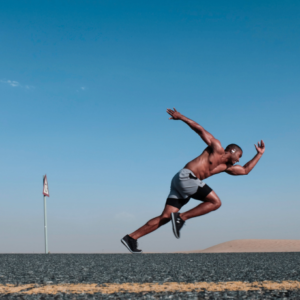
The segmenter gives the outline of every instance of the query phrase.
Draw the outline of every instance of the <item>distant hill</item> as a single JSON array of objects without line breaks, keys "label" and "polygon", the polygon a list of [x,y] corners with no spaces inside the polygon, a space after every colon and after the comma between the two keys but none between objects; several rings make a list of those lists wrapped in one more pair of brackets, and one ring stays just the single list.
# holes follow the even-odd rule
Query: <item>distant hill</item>
[{"label": "distant hill", "polygon": [[276,239],[241,239],[239,240],[234,240],[222,243],[208,248],[203,250],[187,251],[181,251],[181,253],[219,253],[242,252],[300,252],[300,240]]}]

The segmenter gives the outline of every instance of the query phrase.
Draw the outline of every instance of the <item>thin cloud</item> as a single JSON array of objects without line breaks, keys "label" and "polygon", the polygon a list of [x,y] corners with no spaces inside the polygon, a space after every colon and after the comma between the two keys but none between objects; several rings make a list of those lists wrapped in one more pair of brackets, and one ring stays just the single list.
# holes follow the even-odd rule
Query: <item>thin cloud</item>
[{"label": "thin cloud", "polygon": [[1,83],[10,85],[12,87],[19,87],[27,89],[31,89],[35,87],[28,85],[21,85],[18,81],[10,80],[0,80]]},{"label": "thin cloud", "polygon": [[1,83],[8,84],[13,87],[15,87],[20,86],[19,82],[10,80],[0,80]]},{"label": "thin cloud", "polygon": [[82,89],[80,90],[85,90],[87,88],[84,86],[80,88]]}]

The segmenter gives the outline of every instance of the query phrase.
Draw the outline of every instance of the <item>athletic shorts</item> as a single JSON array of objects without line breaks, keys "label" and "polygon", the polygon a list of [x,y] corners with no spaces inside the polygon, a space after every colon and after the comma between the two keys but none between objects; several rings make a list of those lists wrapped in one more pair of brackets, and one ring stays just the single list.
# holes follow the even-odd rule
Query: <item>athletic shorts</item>
[{"label": "athletic shorts", "polygon": [[166,204],[179,208],[179,209],[188,202],[191,198],[203,201],[206,197],[212,190],[209,186],[195,176],[195,174],[190,170],[184,168],[175,175],[171,181],[171,185],[170,192],[167,199]]}]

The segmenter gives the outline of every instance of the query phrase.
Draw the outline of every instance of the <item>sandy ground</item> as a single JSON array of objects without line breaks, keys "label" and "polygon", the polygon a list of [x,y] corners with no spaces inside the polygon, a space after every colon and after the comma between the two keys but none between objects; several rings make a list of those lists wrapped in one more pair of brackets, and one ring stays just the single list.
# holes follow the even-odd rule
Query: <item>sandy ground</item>
[{"label": "sandy ground", "polygon": [[232,282],[220,282],[216,283],[210,282],[185,283],[169,282],[163,284],[153,283],[134,283],[114,284],[108,283],[100,285],[96,284],[64,284],[43,286],[39,286],[35,284],[30,284],[17,286],[11,285],[0,285],[0,294],[22,293],[23,294],[46,294],[69,293],[75,294],[86,293],[92,294],[97,293],[102,293],[107,294],[127,292],[131,293],[150,292],[185,292],[206,290],[207,291],[223,291],[227,290],[232,291],[244,291],[265,289],[272,290],[292,290],[300,288],[300,283],[297,281],[284,281],[280,283],[271,281],[255,282],[251,283],[239,282],[230,281]]},{"label": "sandy ground", "polygon": [[222,243],[208,248],[203,250],[185,251],[179,253],[218,253],[241,252],[300,252],[300,240],[271,239],[242,239],[240,240],[234,240]]}]

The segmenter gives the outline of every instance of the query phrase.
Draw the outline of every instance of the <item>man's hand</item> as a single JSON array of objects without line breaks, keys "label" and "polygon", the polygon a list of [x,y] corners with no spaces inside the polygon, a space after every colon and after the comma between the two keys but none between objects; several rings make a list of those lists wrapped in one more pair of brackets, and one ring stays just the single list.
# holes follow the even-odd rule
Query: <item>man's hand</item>
[{"label": "man's hand", "polygon": [[169,109],[167,109],[167,113],[170,115],[172,116],[168,119],[179,120],[180,120],[182,116],[174,107],[173,109],[175,110]]},{"label": "man's hand", "polygon": [[260,143],[258,142],[257,146],[255,143],[255,147],[257,151],[257,153],[263,154],[265,150],[265,145],[263,141],[262,139]]}]

